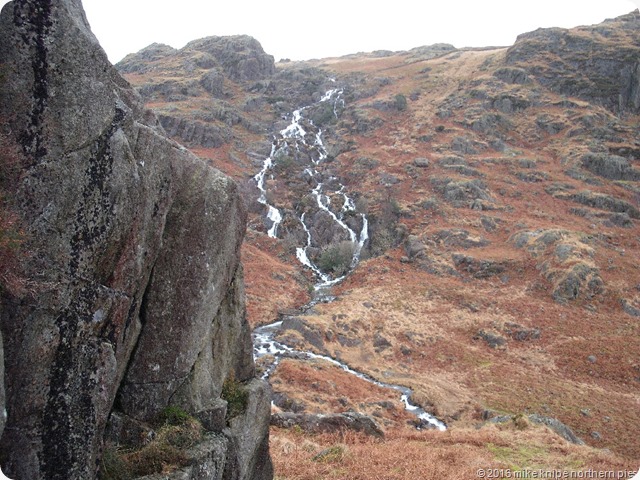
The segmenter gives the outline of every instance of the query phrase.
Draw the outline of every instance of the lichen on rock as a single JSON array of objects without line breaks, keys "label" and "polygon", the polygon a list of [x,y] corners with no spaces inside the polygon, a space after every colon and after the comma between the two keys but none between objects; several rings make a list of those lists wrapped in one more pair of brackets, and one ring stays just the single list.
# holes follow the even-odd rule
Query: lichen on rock
[{"label": "lichen on rock", "polygon": [[[0,442],[3,472],[15,479],[95,479],[103,450],[103,435],[110,415],[142,422],[152,419],[166,406],[177,403],[192,415],[210,419],[208,427],[227,440],[216,443],[216,449],[226,447],[217,471],[197,478],[227,478],[254,479],[273,476],[266,443],[268,436],[268,386],[255,378],[249,328],[245,318],[243,284],[239,253],[247,217],[235,183],[165,136],[155,115],[145,110],[139,96],[115,70],[91,32],[79,0],[19,0],[6,5],[0,18],[0,59],[9,79],[0,86],[0,111],[27,161],[12,194],[16,209],[25,228],[26,246],[32,254],[19,265],[35,286],[32,292],[13,293],[2,290],[0,317],[4,344],[7,426]],[[214,413],[225,406],[220,394],[224,379],[230,375],[248,383],[255,427],[242,432],[213,421]],[[233,470],[239,464],[255,465],[251,469]]]}]

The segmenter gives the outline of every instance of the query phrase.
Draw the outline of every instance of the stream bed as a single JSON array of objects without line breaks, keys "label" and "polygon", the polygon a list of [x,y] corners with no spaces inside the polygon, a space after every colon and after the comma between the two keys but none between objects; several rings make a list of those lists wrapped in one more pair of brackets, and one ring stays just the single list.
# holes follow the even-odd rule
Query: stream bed
[{"label": "stream bed", "polygon": [[[337,227],[354,247],[351,262],[347,273],[334,277],[320,269],[309,257],[308,252],[314,246],[314,239],[306,221],[306,212],[295,213],[306,235],[306,243],[296,248],[296,256],[300,263],[312,271],[317,280],[312,302],[301,308],[302,312],[321,302],[327,303],[333,301],[331,287],[341,281],[357,266],[363,249],[369,238],[367,216],[363,213],[358,213],[354,202],[339,179],[333,176],[325,180],[319,169],[328,156],[322,137],[322,131],[314,126],[312,121],[304,117],[304,112],[312,106],[306,106],[291,113],[291,123],[274,137],[271,153],[265,160],[261,170],[253,177],[261,194],[257,200],[266,207],[267,234],[277,239],[279,227],[284,218],[281,210],[268,201],[266,179],[274,177],[274,166],[278,157],[289,152],[312,152],[303,172],[309,178],[310,192],[318,211],[323,212],[330,217]],[[276,336],[281,331],[282,321],[254,328],[253,334],[254,358],[267,360],[263,378],[267,380],[282,358],[290,358],[326,361],[359,378],[378,386],[396,391],[406,410],[413,414],[420,420],[419,425],[442,430],[446,429],[445,424],[411,401],[412,390],[407,387],[383,382],[363,373],[332,357],[295,349],[277,340]],[[336,105],[343,103],[341,88],[326,91],[318,103],[332,102],[334,115],[338,116]],[[345,221],[346,215],[359,217],[358,232]],[[331,203],[331,197],[342,199],[342,205],[336,206]]]}]

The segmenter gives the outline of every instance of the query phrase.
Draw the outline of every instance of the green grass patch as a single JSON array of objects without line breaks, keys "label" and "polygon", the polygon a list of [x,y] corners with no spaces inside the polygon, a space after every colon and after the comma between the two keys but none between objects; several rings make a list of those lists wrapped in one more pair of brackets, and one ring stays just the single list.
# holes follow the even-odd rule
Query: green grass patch
[{"label": "green grass patch", "polygon": [[530,445],[509,447],[500,446],[490,443],[486,447],[496,460],[506,463],[513,471],[521,471],[525,469],[538,469],[545,468],[544,459],[548,456],[548,452],[544,448]]},{"label": "green grass patch", "polygon": [[227,421],[245,412],[248,402],[248,393],[241,383],[236,380],[232,375],[224,381],[221,397],[227,402]]}]

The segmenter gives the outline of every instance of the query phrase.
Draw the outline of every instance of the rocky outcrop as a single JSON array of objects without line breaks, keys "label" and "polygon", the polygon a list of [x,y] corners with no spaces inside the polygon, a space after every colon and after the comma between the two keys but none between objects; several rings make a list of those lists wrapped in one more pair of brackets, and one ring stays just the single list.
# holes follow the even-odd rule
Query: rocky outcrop
[{"label": "rocky outcrop", "polygon": [[527,425],[522,423],[522,417],[526,418],[527,421],[535,425],[541,425],[545,426],[568,442],[578,445],[584,445],[584,441],[575,434],[570,427],[569,427],[555,418],[547,417],[535,414],[524,416],[508,416],[510,415],[495,416],[488,421],[491,423],[503,423],[512,422],[517,425]]},{"label": "rocky outcrop", "polygon": [[533,257],[541,260],[537,267],[545,278],[553,285],[553,299],[561,303],[578,300],[589,300],[605,291],[605,286],[594,258],[595,256],[594,239],[583,233],[557,229],[521,231],[512,236],[511,240],[517,248],[525,248]]},{"label": "rocky outcrop", "polygon": [[184,47],[183,51],[197,51],[210,56],[221,64],[223,70],[233,81],[252,81],[267,77],[275,73],[274,57],[265,53],[260,44],[256,39],[246,35],[225,37],[208,37],[190,42]]},{"label": "rocky outcrop", "polygon": [[176,53],[177,50],[165,44],[154,43],[134,54],[130,54],[118,63],[119,70],[124,73],[143,73],[151,69],[150,63],[170,56]]},{"label": "rocky outcrop", "polygon": [[[542,84],[559,93],[583,98],[590,101],[601,104],[615,111],[638,113],[640,109],[640,86],[639,35],[640,15],[637,10],[626,15],[610,20],[598,25],[582,27],[569,30],[558,28],[540,29],[518,36],[516,43],[507,51],[506,62],[511,67],[520,67]],[[516,78],[527,78],[521,74]]]},{"label": "rocky outcrop", "polygon": [[640,181],[640,169],[633,167],[626,158],[615,155],[589,153],[582,156],[582,167],[591,172],[597,175],[608,179],[628,181]]},{"label": "rocky outcrop", "polygon": [[348,412],[336,414],[308,414],[300,413],[282,412],[271,415],[271,424],[282,428],[291,428],[296,426],[306,432],[319,433],[334,432],[338,432],[346,430],[351,430],[364,433],[364,434],[380,438],[384,437],[384,433],[373,418],[366,415],[354,412]]},{"label": "rocky outcrop", "polygon": [[[102,452],[105,427],[110,417],[140,422],[148,421],[169,405],[176,405],[197,417],[221,439],[215,446],[224,450],[223,460],[192,478],[266,479],[272,476],[268,450],[268,385],[255,379],[249,328],[245,319],[242,271],[239,254],[247,216],[234,182],[204,164],[184,148],[167,138],[154,115],[144,109],[140,98],[116,72],[90,30],[79,0],[20,0],[5,5],[0,21],[0,61],[6,74],[0,88],[0,113],[22,153],[22,165],[10,192],[24,229],[26,250],[31,253],[20,262],[21,275],[30,280],[30,292],[2,291],[0,315],[4,346],[7,423],[0,444],[3,472],[13,479],[95,479]],[[221,396],[223,382],[230,378],[242,385],[247,396],[246,408],[225,424],[226,401]]]},{"label": "rocky outcrop", "polygon": [[168,135],[179,140],[189,146],[201,146],[207,148],[217,148],[231,141],[233,135],[229,127],[222,127],[184,118],[179,118],[168,115],[159,115],[159,119],[162,126],[166,131]]}]

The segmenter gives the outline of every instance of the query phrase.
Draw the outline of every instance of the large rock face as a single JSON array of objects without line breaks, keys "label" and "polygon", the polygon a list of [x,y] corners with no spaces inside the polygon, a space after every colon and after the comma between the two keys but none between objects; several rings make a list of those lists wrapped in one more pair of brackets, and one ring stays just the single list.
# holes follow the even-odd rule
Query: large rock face
[{"label": "large rock face", "polygon": [[507,52],[506,60],[508,64],[519,66],[534,74],[541,84],[561,94],[580,97],[619,112],[629,112],[637,114],[640,110],[640,14],[637,10],[632,13],[608,20],[601,24],[571,29],[553,28],[541,29],[518,36],[516,43]]},{"label": "large rock face", "polygon": [[[220,397],[223,381],[229,377],[248,384],[251,409],[239,417],[249,424],[258,412],[250,435],[213,422],[208,425],[227,437],[226,464],[248,463],[253,467],[241,471],[225,468],[227,478],[271,478],[271,465],[266,449],[269,397],[265,383],[255,380],[249,330],[246,322],[239,249],[244,233],[246,215],[233,181],[202,163],[187,150],[166,138],[154,115],[144,109],[139,97],[115,71],[90,30],[79,0],[19,0],[5,5],[0,21],[0,61],[4,75],[0,87],[0,114],[22,154],[22,168],[9,193],[24,225],[25,245],[30,255],[22,261],[20,274],[30,280],[30,294],[2,291],[1,323],[4,346],[7,423],[0,445],[3,471],[13,479],[95,479],[103,445],[103,434],[110,415],[147,421],[171,403],[201,418],[225,407]],[[220,478],[223,466],[206,478]]]}]

